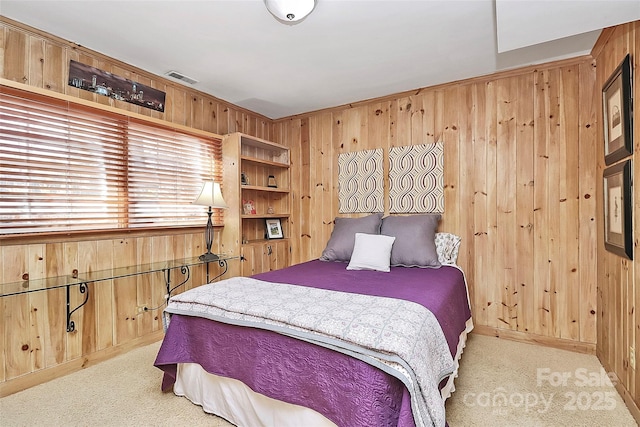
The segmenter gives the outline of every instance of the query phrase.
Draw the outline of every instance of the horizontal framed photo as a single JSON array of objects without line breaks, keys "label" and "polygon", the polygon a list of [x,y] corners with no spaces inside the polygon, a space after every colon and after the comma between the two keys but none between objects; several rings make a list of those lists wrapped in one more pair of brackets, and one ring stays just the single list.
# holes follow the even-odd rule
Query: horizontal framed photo
[{"label": "horizontal framed photo", "polygon": [[284,237],[280,219],[266,219],[267,239],[281,239]]},{"label": "horizontal framed photo", "polygon": [[633,259],[632,236],[632,191],[631,186],[632,164],[632,160],[627,160],[610,167],[604,170],[603,179],[604,177],[604,240],[605,248],[609,251],[629,259]]},{"label": "horizontal framed photo", "polygon": [[631,66],[630,57],[628,53],[624,59],[609,78],[603,87],[602,95],[605,162],[609,166],[633,153],[631,90]]}]

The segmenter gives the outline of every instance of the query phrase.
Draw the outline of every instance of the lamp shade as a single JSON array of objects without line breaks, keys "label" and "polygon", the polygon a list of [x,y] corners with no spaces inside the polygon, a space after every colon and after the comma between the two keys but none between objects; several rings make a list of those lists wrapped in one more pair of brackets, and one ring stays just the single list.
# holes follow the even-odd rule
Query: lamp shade
[{"label": "lamp shade", "polygon": [[290,25],[298,23],[308,16],[315,8],[317,0],[264,0],[267,10],[278,20],[283,23]]},{"label": "lamp shade", "polygon": [[198,205],[208,206],[216,208],[226,208],[228,207],[223,198],[221,191],[220,184],[213,181],[205,181],[201,190],[198,196],[192,203]]}]

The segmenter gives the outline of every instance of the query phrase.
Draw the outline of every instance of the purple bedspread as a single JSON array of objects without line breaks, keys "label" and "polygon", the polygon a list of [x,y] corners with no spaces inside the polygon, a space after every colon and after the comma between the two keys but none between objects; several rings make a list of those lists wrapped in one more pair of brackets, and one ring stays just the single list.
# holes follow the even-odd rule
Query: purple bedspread
[{"label": "purple bedspread", "polygon": [[[164,371],[162,390],[170,390],[175,380],[177,363],[198,363],[209,373],[239,379],[256,392],[287,402],[312,408],[340,426],[414,426],[409,393],[400,380],[368,364],[336,351],[302,341],[270,331],[226,324],[196,317],[173,315],[168,329],[154,365]],[[261,280],[411,300],[429,308],[438,320],[445,334],[451,353],[455,356],[458,339],[470,314],[462,271],[454,267],[444,266],[438,269],[425,269],[392,267],[390,273],[370,271],[348,271],[345,264],[314,260],[279,270],[252,276]]]}]

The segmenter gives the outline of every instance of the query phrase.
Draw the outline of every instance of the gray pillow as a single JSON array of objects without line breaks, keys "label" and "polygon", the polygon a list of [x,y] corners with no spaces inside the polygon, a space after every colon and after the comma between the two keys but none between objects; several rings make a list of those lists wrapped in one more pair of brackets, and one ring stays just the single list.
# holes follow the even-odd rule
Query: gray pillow
[{"label": "gray pillow", "polygon": [[342,218],[336,217],[333,230],[329,240],[319,260],[328,261],[341,261],[348,262],[351,258],[355,243],[355,233],[380,234],[380,226],[383,213],[376,213],[362,218]]},{"label": "gray pillow", "polygon": [[392,248],[390,266],[416,267],[440,267],[441,264],[438,259],[435,242],[435,235],[439,221],[441,218],[441,214],[424,214],[420,215],[400,216],[391,216],[385,217],[382,221],[381,234],[396,237],[395,241]]}]

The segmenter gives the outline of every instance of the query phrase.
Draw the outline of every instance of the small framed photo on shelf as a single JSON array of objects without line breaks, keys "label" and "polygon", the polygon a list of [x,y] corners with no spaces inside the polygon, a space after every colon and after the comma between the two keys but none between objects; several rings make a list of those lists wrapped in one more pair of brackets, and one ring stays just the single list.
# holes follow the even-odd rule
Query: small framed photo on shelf
[{"label": "small framed photo on shelf", "polygon": [[277,188],[277,184],[276,179],[274,175],[269,175],[268,178],[268,182],[267,186],[273,188]]},{"label": "small framed photo on shelf", "polygon": [[247,175],[243,172],[241,174],[241,185],[249,185],[249,180]]},{"label": "small framed photo on shelf", "polygon": [[604,238],[605,248],[609,251],[632,260],[633,256],[632,233],[632,193],[631,186],[632,164],[632,160],[627,160],[605,169],[603,174],[604,180]]},{"label": "small framed photo on shelf", "polygon": [[256,214],[256,210],[254,201],[252,200],[243,200],[243,214],[245,215],[249,215]]},{"label": "small framed photo on shelf", "polygon": [[281,239],[284,237],[280,219],[266,219],[267,239]]},{"label": "small framed photo on shelf", "polygon": [[605,164],[610,165],[632,154],[633,152],[632,129],[631,83],[631,67],[630,56],[628,53],[603,86],[602,96]]}]

